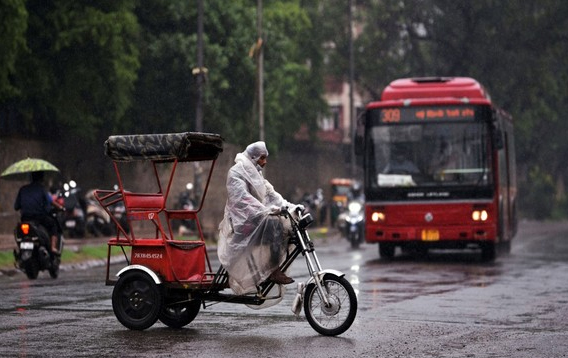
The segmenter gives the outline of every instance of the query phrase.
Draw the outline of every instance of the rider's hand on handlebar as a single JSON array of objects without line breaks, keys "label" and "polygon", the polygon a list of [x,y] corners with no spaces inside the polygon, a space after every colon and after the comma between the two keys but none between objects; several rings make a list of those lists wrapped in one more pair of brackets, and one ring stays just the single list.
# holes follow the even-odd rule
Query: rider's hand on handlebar
[{"label": "rider's hand on handlebar", "polygon": [[274,205],[270,207],[270,214],[273,215],[277,215],[281,213],[281,208],[278,206],[276,206]]}]

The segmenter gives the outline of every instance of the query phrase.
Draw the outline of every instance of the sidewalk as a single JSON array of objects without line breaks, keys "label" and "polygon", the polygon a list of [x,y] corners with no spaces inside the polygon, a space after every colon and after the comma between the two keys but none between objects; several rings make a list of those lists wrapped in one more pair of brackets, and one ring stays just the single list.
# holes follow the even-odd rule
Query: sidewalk
[{"label": "sidewalk", "polygon": [[[95,245],[102,244],[106,243],[109,239],[108,237],[102,237],[94,238],[90,237],[88,238],[65,238],[65,247],[68,248],[74,246],[91,245]],[[14,236],[9,234],[0,234],[0,251],[12,251],[15,247],[15,243]]]},{"label": "sidewalk", "polygon": [[[109,241],[109,237],[100,237],[96,238],[92,237],[86,238],[65,238],[65,246],[68,247],[76,245],[78,246],[87,245],[92,245],[103,244]],[[310,236],[315,235],[327,235],[327,239],[331,239],[337,236],[340,236],[338,230],[333,228],[321,227],[317,227],[309,229]],[[0,234],[0,251],[12,251],[15,247],[14,235],[8,234]]]}]

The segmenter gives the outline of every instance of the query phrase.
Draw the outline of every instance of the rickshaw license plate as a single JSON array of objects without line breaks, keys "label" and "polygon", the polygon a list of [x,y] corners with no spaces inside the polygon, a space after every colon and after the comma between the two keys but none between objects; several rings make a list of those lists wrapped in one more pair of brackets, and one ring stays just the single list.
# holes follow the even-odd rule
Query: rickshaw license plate
[{"label": "rickshaw license plate", "polygon": [[29,250],[33,249],[34,247],[34,243],[32,242],[21,242],[20,245],[20,249]]},{"label": "rickshaw license plate", "polygon": [[439,231],[437,230],[428,229],[426,230],[422,230],[422,241],[435,241],[439,240]]}]

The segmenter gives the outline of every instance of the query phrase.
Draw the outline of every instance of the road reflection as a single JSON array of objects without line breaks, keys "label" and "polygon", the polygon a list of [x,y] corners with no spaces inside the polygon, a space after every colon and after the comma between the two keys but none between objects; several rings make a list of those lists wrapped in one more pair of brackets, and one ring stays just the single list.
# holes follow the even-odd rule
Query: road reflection
[{"label": "road reflection", "polygon": [[377,256],[363,262],[360,271],[361,296],[369,298],[373,307],[387,303],[392,303],[412,299],[420,296],[446,293],[456,291],[465,287],[486,287],[494,283],[503,271],[503,264],[498,261],[491,263],[482,262],[477,258],[478,252],[445,252],[439,251],[430,253],[426,255],[406,254],[399,255],[390,260],[381,259]]}]

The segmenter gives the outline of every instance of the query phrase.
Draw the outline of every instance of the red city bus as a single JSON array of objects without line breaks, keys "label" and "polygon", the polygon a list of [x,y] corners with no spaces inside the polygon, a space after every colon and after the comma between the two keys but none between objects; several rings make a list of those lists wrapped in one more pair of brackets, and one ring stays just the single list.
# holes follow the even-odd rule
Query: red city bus
[{"label": "red city bus", "polygon": [[368,103],[358,129],[358,151],[364,158],[364,186],[366,201],[366,243],[379,243],[379,253],[382,258],[393,258],[396,249],[425,251],[436,248],[450,249],[480,248],[483,261],[494,261],[498,246],[508,251],[517,228],[516,205],[516,185],[514,139],[512,118],[504,111],[495,107],[485,89],[475,79],[460,77],[396,79],[385,88],[380,101]]}]

